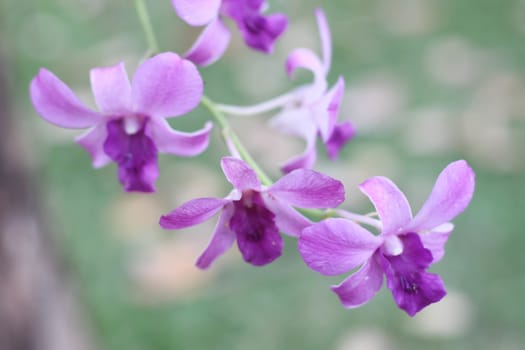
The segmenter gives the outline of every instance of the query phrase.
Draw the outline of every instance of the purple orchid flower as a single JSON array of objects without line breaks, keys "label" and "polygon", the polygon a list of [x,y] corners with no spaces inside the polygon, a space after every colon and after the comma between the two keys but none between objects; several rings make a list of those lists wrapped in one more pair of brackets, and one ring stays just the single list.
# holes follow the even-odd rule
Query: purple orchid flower
[{"label": "purple orchid flower", "polygon": [[178,15],[187,23],[194,26],[207,25],[195,43],[185,55],[186,58],[199,65],[205,66],[213,63],[221,57],[228,45],[231,36],[230,32],[224,23],[221,17],[229,17],[235,22],[246,44],[253,49],[266,53],[272,53],[275,40],[285,31],[287,24],[287,17],[281,14],[274,14],[267,16],[260,15],[267,5],[266,0],[171,0]]},{"label": "purple orchid flower", "polygon": [[373,177],[360,185],[360,189],[371,199],[382,222],[382,233],[378,236],[374,235],[354,222],[341,218],[328,219],[307,228],[303,231],[298,242],[299,252],[308,266],[312,269],[324,275],[337,275],[361,266],[359,270],[345,279],[341,284],[331,287],[346,308],[357,307],[369,301],[381,287],[384,275],[386,275],[387,286],[392,292],[394,299],[398,306],[412,316],[429,304],[436,302],[446,295],[444,283],[438,275],[426,272],[430,265],[440,260],[444,254],[444,246],[453,228],[453,224],[449,222],[466,208],[472,197],[475,184],[475,174],[465,161],[461,160],[450,164],[441,172],[429,197],[417,215],[413,219],[410,207],[404,195],[389,179],[382,177]]},{"label": "purple orchid flower", "polygon": [[193,109],[200,103],[204,84],[194,64],[173,53],[162,53],[143,62],[138,68],[130,84],[123,62],[107,67],[93,68],[90,73],[92,90],[100,112],[93,111],[84,105],[76,96],[71,89],[51,72],[42,68],[30,84],[30,94],[35,110],[47,121],[65,128],[91,128],[84,134],[77,138],[76,142],[86,149],[92,157],[94,167],[99,168],[113,161],[118,165],[118,177],[125,191],[135,191],[150,192],[154,191],[154,182],[158,176],[157,153],[161,152],[184,156],[194,156],[204,151],[209,143],[209,135],[212,125],[208,122],[203,129],[190,133],[172,130],[165,118],[181,116]]},{"label": "purple orchid flower", "polygon": [[201,223],[221,210],[221,214],[209,245],[198,259],[196,265],[203,269],[208,268],[216,258],[229,249],[235,240],[245,261],[256,266],[269,264],[282,254],[283,241],[279,233],[280,231],[296,238],[304,228],[310,225],[310,221],[296,211],[292,206],[308,208],[322,208],[335,207],[344,201],[344,189],[342,183],[325,175],[306,169],[297,170],[285,176],[269,187],[262,186],[255,172],[242,160],[232,157],[224,157],[221,161],[221,167],[227,179],[235,189],[225,198],[202,198],[191,200],[160,219],[160,225],[166,229],[180,229]]},{"label": "purple orchid flower", "polygon": [[314,76],[313,83],[296,89],[293,93],[292,99],[272,121],[272,125],[287,133],[302,137],[306,142],[306,149],[302,154],[291,159],[281,168],[285,173],[298,168],[311,168],[316,160],[316,140],[319,135],[325,146],[328,156],[333,160],[337,159],[339,153],[342,148],[355,134],[355,130],[349,122],[337,123],[337,119],[344,91],[344,79],[340,76],[334,86],[327,92],[327,75],[331,66],[332,47],[330,30],[324,12],[320,9],[316,9],[316,15],[322,46],[322,60],[311,50],[303,48],[296,49],[289,54],[286,63],[286,71],[291,78],[297,68],[304,68],[310,70]]}]

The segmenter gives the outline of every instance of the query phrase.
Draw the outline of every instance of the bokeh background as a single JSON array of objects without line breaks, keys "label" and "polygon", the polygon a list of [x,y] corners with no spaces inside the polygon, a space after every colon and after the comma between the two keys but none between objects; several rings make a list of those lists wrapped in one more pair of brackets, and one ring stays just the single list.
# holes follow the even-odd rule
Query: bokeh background
[{"label": "bokeh background", "polygon": [[[158,217],[193,197],[225,195],[229,189],[217,163],[226,152],[216,128],[210,149],[199,157],[185,160],[161,155],[157,194],[124,194],[117,181],[115,165],[93,171],[88,154],[71,141],[80,132],[60,129],[42,121],[32,108],[28,96],[28,83],[41,66],[51,70],[76,91],[83,101],[94,106],[89,84],[89,68],[125,61],[131,75],[148,48],[131,0],[3,0],[0,4],[0,47],[8,66],[20,158],[39,185],[35,195],[52,234],[52,241],[76,294],[80,312],[95,348],[108,350],[225,349],[381,350],[386,349],[523,349],[525,345],[525,258],[522,251],[525,246],[525,0],[302,0],[270,1],[272,10],[289,14],[290,26],[271,57],[248,51],[236,34],[223,60],[201,71],[205,81],[205,94],[215,101],[231,104],[255,104],[312,79],[306,72],[291,82],[285,74],[283,64],[290,49],[304,46],[319,51],[320,45],[313,10],[322,5],[332,28],[334,58],[329,81],[334,82],[340,74],[346,79],[347,87],[340,118],[354,123],[359,133],[334,164],[323,155],[316,168],[342,180],[348,189],[346,208],[365,213],[372,208],[355,186],[373,174],[391,177],[405,192],[416,212],[429,193],[436,177],[446,164],[460,158],[468,160],[477,174],[477,187],[471,206],[455,220],[456,228],[448,243],[446,258],[432,269],[444,278],[450,295],[412,319],[397,309],[388,290],[384,289],[368,304],[356,310],[345,310],[327,287],[345,277],[326,278],[308,269],[300,259],[294,241],[287,238],[284,256],[269,266],[258,269],[244,263],[234,248],[208,271],[199,271],[192,265],[209,238],[214,221],[184,231],[170,232],[158,228]],[[278,176],[278,165],[303,148],[301,142],[278,135],[266,125],[269,116],[230,119],[243,141],[272,175]],[[200,31],[187,26],[176,17],[168,0],[147,2],[162,50],[184,53]],[[190,114],[172,121],[175,127],[188,131],[200,128],[211,115],[200,107]]]}]

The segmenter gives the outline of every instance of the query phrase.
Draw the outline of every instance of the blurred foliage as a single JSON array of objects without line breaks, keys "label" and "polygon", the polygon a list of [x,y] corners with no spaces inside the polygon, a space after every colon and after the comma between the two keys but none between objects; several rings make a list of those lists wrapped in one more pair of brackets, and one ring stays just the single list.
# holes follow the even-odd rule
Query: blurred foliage
[{"label": "blurred foliage", "polygon": [[[354,186],[369,176],[380,174],[393,178],[407,194],[415,212],[430,191],[435,177],[448,162],[464,157],[477,172],[477,187],[473,203],[455,222],[456,228],[447,245],[447,256],[433,270],[440,273],[460,305],[441,303],[430,312],[411,319],[396,308],[388,291],[384,290],[370,303],[357,310],[345,310],[327,287],[343,278],[325,278],[307,269],[296,252],[294,240],[287,239],[285,255],[270,266],[254,269],[233,252],[209,272],[178,268],[177,248],[166,263],[144,268],[165,272],[156,290],[137,277],[137,267],[163,246],[175,246],[196,238],[194,259],[210,235],[209,225],[187,232],[164,232],[157,227],[157,217],[194,196],[224,196],[228,189],[216,163],[225,150],[216,130],[212,148],[195,160],[161,157],[159,192],[146,199],[138,195],[124,195],[117,183],[115,165],[94,171],[87,154],[71,141],[76,132],[64,131],[45,124],[34,112],[26,95],[29,82],[41,66],[52,70],[92,105],[88,77],[90,68],[124,60],[131,75],[146,51],[145,38],[130,0],[3,0],[0,6],[0,45],[10,58],[14,97],[35,174],[39,177],[48,220],[56,230],[56,240],[71,270],[101,349],[356,349],[360,341],[372,349],[519,349],[524,344],[525,308],[521,297],[525,287],[525,259],[521,250],[525,245],[525,175],[525,65],[525,1],[457,0],[405,0],[271,1],[271,11],[282,11],[290,15],[290,29],[271,57],[246,50],[236,34],[224,60],[202,70],[207,95],[219,102],[242,104],[256,103],[281,93],[295,85],[284,75],[283,62],[288,52],[297,46],[320,48],[312,9],[323,5],[331,26],[335,49],[330,81],[343,74],[348,86],[342,118],[356,122],[360,135],[345,149],[340,163],[321,162],[317,168],[343,179],[348,188],[348,207],[366,212],[370,208]],[[162,49],[184,53],[200,31],[179,21],[167,0],[148,3]],[[210,117],[202,108],[173,123],[192,131]],[[254,153],[287,158],[269,142]],[[241,137],[249,144],[257,129],[242,129]],[[461,319],[456,332],[441,329]],[[191,264],[186,254],[181,254],[182,264]],[[311,77],[299,75],[299,82]]]}]

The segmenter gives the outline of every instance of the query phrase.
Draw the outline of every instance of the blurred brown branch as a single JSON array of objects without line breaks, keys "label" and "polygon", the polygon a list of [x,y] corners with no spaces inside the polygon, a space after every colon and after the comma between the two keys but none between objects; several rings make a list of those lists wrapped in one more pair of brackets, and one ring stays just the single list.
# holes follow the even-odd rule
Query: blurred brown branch
[{"label": "blurred brown branch", "polygon": [[39,209],[37,188],[28,166],[24,164],[23,148],[18,146],[23,142],[18,131],[10,97],[8,64],[0,49],[0,350],[89,350],[93,347],[80,311],[71,282],[67,278],[67,272],[63,267],[53,246],[52,237],[49,233]]}]

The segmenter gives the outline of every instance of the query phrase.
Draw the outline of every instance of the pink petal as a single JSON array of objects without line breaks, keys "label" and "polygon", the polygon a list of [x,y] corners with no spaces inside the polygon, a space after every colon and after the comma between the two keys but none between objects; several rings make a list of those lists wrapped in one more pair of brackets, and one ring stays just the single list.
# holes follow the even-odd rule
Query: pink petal
[{"label": "pink petal", "polygon": [[154,141],[157,148],[160,152],[174,154],[180,156],[194,156],[203,152],[208,147],[209,141],[209,135],[213,125],[211,122],[207,122],[203,128],[197,131],[189,133],[173,130],[165,119],[155,118],[156,119],[151,119],[149,124],[150,128],[151,137]]},{"label": "pink petal", "polygon": [[334,130],[337,120],[345,88],[344,79],[340,76],[335,85],[317,102],[312,107],[312,112],[322,138],[325,143],[329,140]]},{"label": "pink petal", "polygon": [[299,237],[301,233],[304,229],[312,224],[312,222],[289,205],[282,202],[266,193],[263,193],[263,200],[268,208],[275,216],[274,220],[276,225],[282,233],[293,237]]},{"label": "pink petal", "polygon": [[187,59],[200,66],[206,66],[212,64],[221,58],[229,43],[231,35],[229,30],[221,20],[218,18],[211,22],[203,31],[192,46],[184,56]]},{"label": "pink petal", "polygon": [[383,281],[383,271],[373,256],[368,262],[361,267],[361,269],[348,277],[340,284],[331,288],[338,296],[344,307],[349,308],[356,308],[366,303],[378,292],[382,285]]},{"label": "pink petal", "polygon": [[131,104],[131,88],[126,70],[123,62],[112,66],[95,68],[91,70],[90,75],[92,89],[96,103],[100,111],[106,115],[121,115],[130,112]]},{"label": "pink petal", "polygon": [[348,220],[339,218],[331,218],[320,222],[304,229],[298,241],[298,248],[301,255],[308,267],[324,275],[337,275],[348,271],[366,262],[381,244],[382,240],[357,224]]},{"label": "pink petal", "polygon": [[410,206],[405,196],[392,181],[385,177],[372,177],[359,186],[362,192],[369,197],[375,208],[381,220],[383,228],[381,234],[399,233],[410,221],[412,217]]},{"label": "pink petal", "polygon": [[322,9],[318,8],[315,12],[318,27],[321,41],[322,49],[323,64],[325,73],[326,74],[329,72],[331,63],[332,55],[332,46],[330,29],[324,12]]},{"label": "pink petal", "polygon": [[284,176],[271,186],[268,190],[270,194],[291,205],[306,208],[332,208],[337,206],[344,202],[345,192],[343,184],[339,181],[328,176],[309,169],[297,169]]},{"label": "pink petal", "polygon": [[440,174],[429,197],[419,212],[410,224],[411,229],[418,230],[431,229],[449,221],[462,212],[470,202],[473,195],[475,184],[475,174],[466,161],[460,160],[448,165]]},{"label": "pink petal", "polygon": [[219,10],[222,0],[172,0],[172,4],[179,17],[189,24],[195,26],[205,25],[219,15]]},{"label": "pink petal", "polygon": [[350,122],[346,121],[339,124],[336,124],[331,134],[329,139],[325,142],[325,146],[327,154],[331,160],[335,161],[338,157],[340,152],[345,145],[354,137],[356,131],[353,126]]},{"label": "pink petal", "polygon": [[454,227],[453,223],[447,223],[434,228],[431,232],[421,233],[419,236],[423,245],[426,249],[430,250],[433,258],[432,263],[435,263],[441,260],[444,255],[445,251],[445,245],[448,239],[448,238]]},{"label": "pink petal", "polygon": [[[310,110],[307,108],[302,107],[302,108],[289,107],[284,109],[272,118],[270,123],[271,127],[277,129],[281,132],[298,136],[306,140],[306,141],[315,142],[317,131],[317,127],[310,115]],[[300,96],[302,95],[301,91],[306,92],[311,89],[303,89],[296,95]]]},{"label": "pink petal", "polygon": [[212,198],[198,198],[185,203],[168,214],[161,217],[159,222],[161,227],[165,229],[179,229],[196,225],[205,221],[214,215],[226,205],[230,201],[226,199]]},{"label": "pink petal", "polygon": [[99,114],[86,107],[77,97],[70,88],[51,72],[41,67],[39,72],[33,79],[30,84],[30,94],[33,105],[36,111],[47,121],[59,126],[66,128],[86,128],[94,125],[102,118]]},{"label": "pink petal", "polygon": [[106,123],[99,123],[93,128],[89,130],[85,133],[76,138],[76,142],[80,145],[91,155],[92,159],[92,165],[94,168],[98,168],[102,167],[111,162],[111,158],[105,153],[103,146],[105,141],[107,137],[107,132]]},{"label": "pink petal", "polygon": [[237,158],[231,157],[223,157],[221,160],[221,167],[227,179],[235,188],[239,190],[252,189],[258,189],[261,187],[261,183],[253,169],[248,166],[245,162]]},{"label": "pink petal", "polygon": [[301,68],[310,70],[314,75],[314,80],[320,84],[325,84],[325,73],[323,65],[316,54],[310,50],[304,48],[300,48],[292,51],[289,55],[286,61],[285,66],[287,74],[292,78],[296,69]]},{"label": "pink petal", "polygon": [[211,239],[207,247],[199,257],[196,263],[197,268],[206,269],[214,262],[216,258],[225,253],[232,245],[236,237],[235,233],[229,228],[229,222],[233,213],[233,205],[226,205],[216,225]]},{"label": "pink petal", "polygon": [[135,105],[134,111],[152,117],[175,117],[186,113],[195,108],[199,103],[202,97],[203,87],[203,83],[199,73],[194,64],[187,60],[181,58],[176,54],[170,52],[162,53],[144,61],[138,68],[132,82],[132,94]]},{"label": "pink petal", "polygon": [[308,144],[304,152],[300,155],[290,158],[281,168],[282,173],[288,173],[292,171],[297,169],[304,168],[308,169],[313,167],[316,161],[317,153],[315,145],[315,141]]}]

